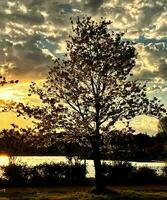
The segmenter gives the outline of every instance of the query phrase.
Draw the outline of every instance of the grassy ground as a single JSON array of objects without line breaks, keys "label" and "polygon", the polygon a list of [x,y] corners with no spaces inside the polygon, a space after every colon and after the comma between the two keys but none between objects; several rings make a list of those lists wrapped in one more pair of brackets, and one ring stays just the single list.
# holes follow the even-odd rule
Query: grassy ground
[{"label": "grassy ground", "polygon": [[161,186],[157,185],[159,186],[115,186],[111,188],[117,193],[111,194],[97,195],[90,193],[91,189],[91,187],[67,187],[45,188],[16,188],[4,189],[0,189],[0,200],[167,200],[167,186]]}]

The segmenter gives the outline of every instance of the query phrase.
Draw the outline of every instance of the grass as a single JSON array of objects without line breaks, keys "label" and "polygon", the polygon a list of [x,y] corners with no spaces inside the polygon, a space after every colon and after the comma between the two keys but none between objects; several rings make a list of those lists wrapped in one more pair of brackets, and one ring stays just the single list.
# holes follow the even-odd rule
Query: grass
[{"label": "grass", "polygon": [[90,187],[64,187],[42,188],[18,188],[0,189],[0,200],[167,200],[167,186],[153,185],[155,186],[113,186],[112,189],[118,193],[113,194],[95,195],[90,192],[92,188]]}]

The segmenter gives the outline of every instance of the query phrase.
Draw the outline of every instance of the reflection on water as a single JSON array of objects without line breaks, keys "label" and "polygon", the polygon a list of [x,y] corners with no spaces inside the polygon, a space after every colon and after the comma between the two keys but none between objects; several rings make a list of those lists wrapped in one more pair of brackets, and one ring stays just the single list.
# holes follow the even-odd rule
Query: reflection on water
[{"label": "reflection on water", "polygon": [[0,155],[0,166],[4,166],[9,164],[9,157],[6,155]]},{"label": "reflection on water", "polygon": [[[54,162],[55,163],[64,162],[68,162],[68,160],[63,156],[22,156],[24,157],[19,156],[16,158],[16,162],[19,163],[25,163],[30,166],[33,166],[44,163],[50,163]],[[132,165],[138,167],[148,166],[149,167],[155,169],[160,173],[161,173],[161,169],[165,166],[166,166],[166,162],[131,162]],[[87,177],[94,177],[95,175],[93,162],[92,160],[88,160],[86,161],[87,169]],[[9,157],[6,155],[1,155],[0,158],[0,166],[4,166],[9,164]],[[115,162],[113,161],[105,161],[105,163],[109,164],[113,164]],[[81,162],[84,163],[84,161]]]}]

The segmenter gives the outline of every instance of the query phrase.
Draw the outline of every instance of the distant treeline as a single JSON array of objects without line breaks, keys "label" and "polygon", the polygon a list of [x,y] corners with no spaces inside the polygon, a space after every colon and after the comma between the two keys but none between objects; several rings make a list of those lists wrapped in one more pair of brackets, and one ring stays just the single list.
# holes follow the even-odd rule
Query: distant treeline
[{"label": "distant treeline", "polygon": [[[92,153],[91,148],[79,146],[79,144],[74,142],[75,143],[68,143],[63,141],[63,135],[59,135],[58,141],[56,134],[39,135],[35,135],[26,129],[22,129],[22,132],[14,129],[5,129],[0,132],[0,152],[7,154],[11,156],[64,156],[71,157],[76,156],[80,158],[92,159]],[[121,134],[118,132],[112,132],[109,142],[112,147],[113,148],[109,151],[104,150],[106,149],[102,149],[102,159],[123,160],[134,160],[138,161],[153,160],[161,160],[167,158],[166,143],[164,137],[158,134],[155,136],[151,136],[142,133],[138,134]]]}]

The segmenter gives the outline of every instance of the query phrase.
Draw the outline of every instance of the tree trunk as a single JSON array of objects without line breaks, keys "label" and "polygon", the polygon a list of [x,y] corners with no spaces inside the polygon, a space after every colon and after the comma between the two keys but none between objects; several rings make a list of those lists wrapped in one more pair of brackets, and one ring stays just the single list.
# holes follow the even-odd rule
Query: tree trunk
[{"label": "tree trunk", "polygon": [[95,181],[96,191],[98,193],[100,193],[104,188],[102,177],[101,162],[99,148],[97,147],[95,147],[94,156],[93,160],[94,158],[95,177]]},{"label": "tree trunk", "polygon": [[102,176],[101,163],[100,146],[100,134],[99,130],[100,132],[99,115],[100,109],[99,98],[97,98],[96,101],[95,110],[96,108],[96,127],[94,141],[92,141],[93,152],[93,156],[95,172],[95,179],[96,193],[101,193],[104,188]]}]

